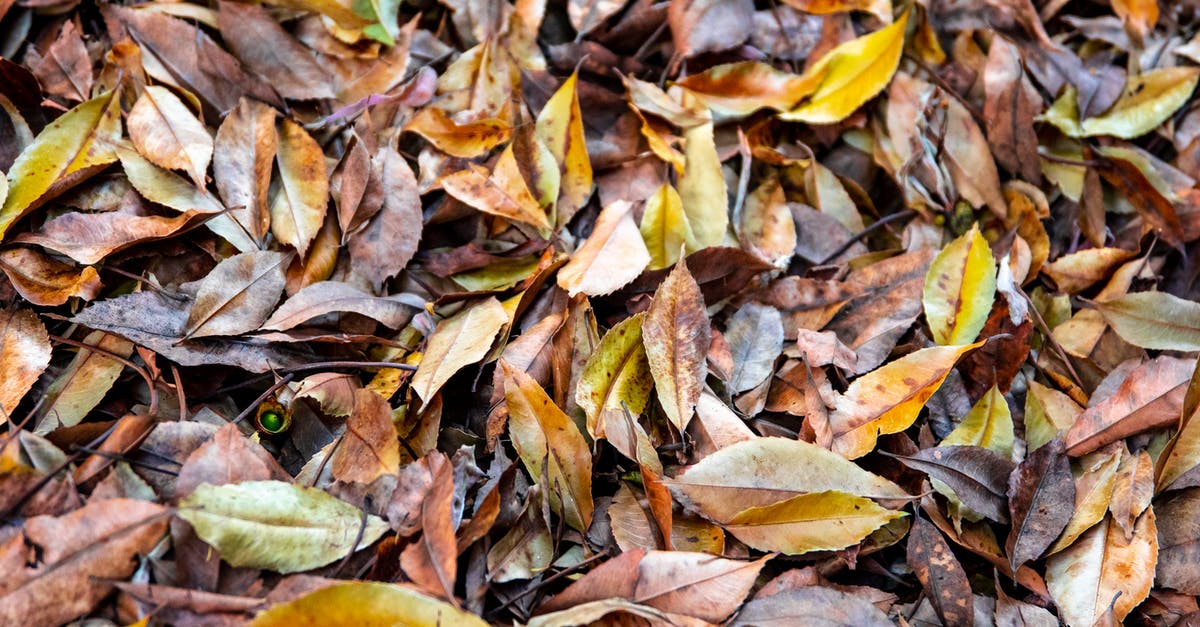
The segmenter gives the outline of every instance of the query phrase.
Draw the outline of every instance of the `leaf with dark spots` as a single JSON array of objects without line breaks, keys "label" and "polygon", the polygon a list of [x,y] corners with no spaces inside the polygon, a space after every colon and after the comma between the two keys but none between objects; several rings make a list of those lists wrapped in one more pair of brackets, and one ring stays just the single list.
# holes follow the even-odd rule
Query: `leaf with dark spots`
[{"label": "leaf with dark spots", "polygon": [[917,577],[943,624],[969,627],[974,624],[974,606],[972,592],[966,573],[937,527],[918,515],[910,531],[907,546],[907,563]]}]

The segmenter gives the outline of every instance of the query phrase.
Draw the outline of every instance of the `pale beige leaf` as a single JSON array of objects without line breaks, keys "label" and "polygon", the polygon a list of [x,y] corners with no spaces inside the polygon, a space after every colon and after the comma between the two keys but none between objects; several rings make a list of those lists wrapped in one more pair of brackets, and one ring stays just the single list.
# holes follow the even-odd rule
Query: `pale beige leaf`
[{"label": "pale beige leaf", "polygon": [[430,337],[423,356],[411,382],[412,389],[427,404],[449,378],[463,368],[484,358],[501,328],[509,322],[508,313],[496,298],[491,297],[467,307],[453,316],[441,321]]},{"label": "pale beige leaf", "polygon": [[271,232],[281,241],[297,249],[302,257],[323,223],[328,202],[328,180],[322,147],[298,124],[286,118],[277,129],[278,148],[276,158],[279,176],[272,184],[270,190],[270,206]]},{"label": "pale beige leaf", "polygon": [[659,401],[672,424],[682,433],[687,428],[700,395],[707,369],[706,356],[710,339],[710,328],[703,297],[698,285],[683,263],[679,263],[659,287],[642,324],[643,340],[651,373],[655,381]]},{"label": "pale beige leaf", "polygon": [[1154,578],[1158,554],[1158,542],[1154,512],[1149,508],[1138,520],[1131,540],[1127,541],[1119,528],[1109,517],[1079,537],[1071,547],[1047,559],[1046,572],[1047,588],[1058,607],[1061,618],[1070,627],[1090,627],[1105,617],[1111,606],[1112,617],[1118,624],[1149,595]]},{"label": "pale beige leaf", "polygon": [[31,309],[13,309],[0,310],[0,361],[4,374],[0,379],[0,406],[6,419],[10,418],[14,410],[48,365],[51,357],[51,346],[46,329],[36,314]]},{"label": "pale beige leaf", "polygon": [[575,252],[568,263],[559,270],[557,280],[559,285],[572,296],[582,293],[592,297],[608,294],[626,285],[640,274],[652,260],[632,215],[632,205],[625,201],[616,201],[603,209],[594,226],[591,235]]},{"label": "pale beige leaf", "polygon": [[138,151],[156,165],[168,169],[186,171],[198,185],[203,185],[208,166],[213,154],[213,140],[205,127],[178,97],[165,87],[150,85],[143,92],[127,116],[127,124],[130,137]]},{"label": "pale beige leaf", "polygon": [[292,255],[276,252],[261,251],[239,254],[224,260],[201,282],[189,313],[184,337],[202,337],[220,335],[238,335],[258,328],[274,308],[283,290],[285,265]]}]

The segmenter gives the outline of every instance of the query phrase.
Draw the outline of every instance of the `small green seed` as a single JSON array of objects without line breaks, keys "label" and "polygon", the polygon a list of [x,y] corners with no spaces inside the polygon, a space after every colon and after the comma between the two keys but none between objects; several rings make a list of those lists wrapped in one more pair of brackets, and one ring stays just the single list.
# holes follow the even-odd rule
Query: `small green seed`
[{"label": "small green seed", "polygon": [[262,429],[270,433],[277,433],[284,428],[285,422],[282,416],[275,412],[268,411],[263,413],[259,418],[259,422]]}]

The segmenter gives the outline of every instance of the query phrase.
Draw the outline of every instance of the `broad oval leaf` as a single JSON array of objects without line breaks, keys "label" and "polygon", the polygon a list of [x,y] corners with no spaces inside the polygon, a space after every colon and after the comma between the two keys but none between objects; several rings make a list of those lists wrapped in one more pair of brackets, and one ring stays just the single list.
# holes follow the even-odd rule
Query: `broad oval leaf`
[{"label": "broad oval leaf", "polygon": [[227,114],[216,134],[213,161],[213,177],[220,196],[229,209],[229,218],[243,229],[253,242],[260,242],[268,231],[270,222],[268,195],[273,163],[277,147],[275,128],[275,110],[261,102],[243,97],[234,109]]},{"label": "broad oval leaf", "polygon": [[369,514],[364,527],[362,513],[359,509],[320,490],[277,481],[252,481],[220,486],[201,484],[187,497],[181,500],[178,515],[193,526],[198,536],[218,550],[222,558],[231,565],[268,569],[283,573],[299,572],[323,566],[375,542],[388,528],[386,521]]},{"label": "broad oval leaf", "polygon": [[746,303],[730,319],[724,335],[733,359],[733,366],[729,382],[730,391],[734,393],[744,392],[762,384],[773,372],[775,362],[782,350],[784,341],[784,332],[781,313],[773,307],[756,303]]},{"label": "broad oval leaf", "polygon": [[1104,618],[1111,608],[1112,620],[1119,624],[1128,614],[1148,596],[1154,579],[1158,553],[1155,513],[1151,507],[1137,521],[1132,538],[1127,540],[1124,533],[1109,517],[1083,534],[1067,549],[1048,558],[1046,562],[1046,584],[1052,598],[1058,606],[1060,617],[1070,627],[1092,626]]},{"label": "broad oval leaf", "polygon": [[802,494],[832,491],[840,491],[852,495],[885,500],[911,498],[899,486],[860,467],[830,451],[804,441],[770,437],[753,439],[732,444],[709,455],[667,484],[678,494],[684,497],[702,514],[720,523],[727,523],[748,508],[770,506]]},{"label": "broad oval leaf", "polygon": [[484,358],[501,328],[509,322],[508,314],[497,298],[491,297],[467,308],[440,322],[430,337],[424,354],[410,386],[427,405],[443,384],[461,369]]},{"label": "broad oval leaf", "polygon": [[1008,522],[1007,480],[1016,466],[1013,462],[987,449],[975,446],[941,446],[923,450],[912,456],[895,456],[898,460],[910,467],[925,473],[948,486],[967,507],[993,520],[1000,522]]},{"label": "broad oval leaf", "polygon": [[1074,88],[1068,88],[1050,108],[1036,119],[1051,123],[1069,137],[1090,137],[1100,135],[1109,135],[1124,139],[1133,139],[1154,130],[1187,102],[1200,79],[1200,68],[1181,66],[1151,70],[1129,79],[1122,94],[1112,106],[1101,115],[1080,120],[1077,97]]},{"label": "broad oval leaf", "polygon": [[789,588],[773,594],[756,596],[747,602],[729,627],[760,627],[764,625],[825,625],[829,627],[890,627],[894,624],[885,613],[866,599],[851,593],[816,585]]},{"label": "broad oval leaf", "polygon": [[237,335],[257,329],[270,314],[283,290],[285,281],[285,263],[291,258],[291,254],[266,251],[238,254],[222,261],[200,284],[185,327],[185,337],[200,337],[222,335]]},{"label": "broad oval leaf", "polygon": [[795,108],[780,114],[780,119],[818,124],[832,124],[844,119],[886,87],[898,67],[904,44],[908,13],[905,13],[899,20],[875,32],[844,43],[831,50],[805,72],[804,79],[820,78],[817,87]]},{"label": "broad oval leaf", "polygon": [[729,205],[728,192],[715,144],[713,122],[709,122],[686,129],[684,133],[685,167],[678,181],[678,189],[683,209],[697,249],[721,245],[725,239],[729,221]]},{"label": "broad oval leaf", "polygon": [[31,309],[0,309],[0,366],[5,374],[0,380],[0,406],[7,421],[23,398],[49,364],[51,356],[51,346],[46,328],[36,314]]},{"label": "broad oval leaf", "polygon": [[13,163],[8,173],[8,193],[0,213],[0,240],[4,237],[11,225],[45,202],[89,177],[118,159],[112,145],[120,140],[121,128],[118,100],[113,97],[113,92],[107,92],[75,107],[44,128],[30,145],[24,149]]},{"label": "broad oval leaf", "polygon": [[572,255],[570,261],[558,271],[557,283],[572,296],[582,293],[591,296],[596,296],[608,294],[624,286],[635,279],[652,260],[632,215],[632,205],[626,201],[617,201],[603,208],[590,236]]},{"label": "broad oval leaf", "polygon": [[934,339],[940,344],[966,344],[975,341],[985,324],[993,303],[996,289],[996,264],[988,244],[975,224],[968,233],[958,238],[945,247],[934,260],[926,276],[922,300],[927,321]]},{"label": "broad oval leaf", "polygon": [[576,390],[575,401],[585,412],[587,430],[593,438],[605,438],[607,421],[623,419],[625,406],[635,417],[645,409],[654,382],[644,346],[642,325],[646,314],[642,313],[623,320],[608,331],[585,363]]},{"label": "broad oval leaf", "polygon": [[1195,359],[1183,359],[1162,355],[1136,367],[1110,396],[1094,404],[1081,414],[1064,436],[1068,455],[1079,456],[1136,433],[1175,424],[1179,421],[1187,386],[1196,363]]},{"label": "broad oval leaf", "polygon": [[670,267],[680,259],[682,254],[698,249],[687,215],[683,208],[682,201],[677,191],[668,183],[664,183],[646,202],[639,229],[650,256],[649,270],[657,270]]},{"label": "broad oval leaf", "polygon": [[887,364],[855,380],[843,395],[838,397],[834,411],[829,415],[834,437],[834,450],[851,460],[860,457],[874,449],[878,435],[896,433],[910,427],[925,403],[939,387],[962,355],[982,345],[983,342],[959,346],[941,346],[922,349]]},{"label": "broad oval leaf", "polygon": [[440,627],[451,625],[466,627],[486,627],[487,623],[475,615],[403,585],[364,581],[344,582],[317,590],[292,601],[278,605],[260,613],[250,624],[254,627],[298,627],[306,625],[321,625],[325,627],[366,627],[403,625],[407,627]]},{"label": "broad oval leaf", "polygon": [[752,507],[740,512],[722,526],[740,540],[753,548],[764,551],[776,551],[791,555],[798,555],[814,551],[837,550],[858,544],[873,532],[889,522],[906,514],[880,506],[870,499],[840,491],[834,490],[798,495],[770,505]]},{"label": "broad oval leaf", "polygon": [[529,375],[501,360],[500,366],[504,375],[505,398],[509,413],[508,424],[513,443],[533,481],[540,484],[545,476],[549,483],[544,488],[549,496],[551,507],[560,514],[570,527],[585,533],[591,523],[594,508],[591,494],[592,476],[592,458],[588,444],[574,423],[546,394],[542,387]]},{"label": "broad oval leaf", "polygon": [[185,170],[199,186],[205,181],[205,175],[214,150],[213,139],[205,127],[172,91],[160,86],[148,85],[126,117],[130,138],[140,154],[158,166],[171,170]]},{"label": "broad oval leaf", "polygon": [[1071,519],[1075,500],[1075,485],[1061,438],[1039,448],[1028,456],[1008,478],[1009,509],[1012,526],[1005,548],[1014,571],[1026,562],[1038,559],[1063,531]]}]

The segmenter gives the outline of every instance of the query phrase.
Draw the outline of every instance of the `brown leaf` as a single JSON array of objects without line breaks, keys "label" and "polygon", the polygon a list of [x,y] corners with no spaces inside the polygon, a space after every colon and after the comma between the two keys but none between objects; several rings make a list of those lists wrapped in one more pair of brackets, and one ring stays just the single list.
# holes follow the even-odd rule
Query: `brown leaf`
[{"label": "brown leaf", "polygon": [[1068,459],[1061,438],[1056,438],[1048,444],[1041,446],[1020,463],[1008,479],[1009,508],[1012,525],[1005,547],[1014,571],[1026,562],[1038,559],[1066,527],[1072,516],[1075,497],[1075,488]]},{"label": "brown leaf", "polygon": [[138,564],[137,558],[150,552],[164,534],[167,523],[163,506],[127,499],[110,499],[92,502],[80,509],[60,517],[39,516],[26,520],[21,529],[0,546],[0,560],[7,575],[0,585],[0,622],[7,624],[45,625],[63,624],[91,611],[112,589],[111,579],[122,579],[131,575]]},{"label": "brown leaf", "polygon": [[95,268],[88,266],[79,267],[26,247],[14,247],[0,251],[0,268],[20,295],[34,305],[55,306],[64,304],[73,296],[88,302],[97,296],[102,286]]},{"label": "brown leaf", "polygon": [[203,186],[207,169],[213,153],[213,140],[206,128],[176,96],[164,87],[147,86],[125,119],[130,137],[138,152],[155,164],[163,168],[185,170],[199,186]]},{"label": "brown leaf", "polygon": [[360,389],[355,394],[354,407],[345,425],[345,432],[330,462],[334,478],[343,481],[352,481],[367,484],[384,475],[394,474],[399,470],[400,458],[399,442],[392,416],[392,408],[386,399],[370,389]]},{"label": "brown leaf", "polygon": [[218,4],[218,23],[223,40],[249,69],[267,80],[273,89],[285,98],[296,100],[332,99],[335,95],[331,85],[331,77],[306,48],[285,31],[262,6],[223,1]]},{"label": "brown leaf", "polygon": [[999,37],[994,39],[989,49],[983,78],[985,94],[983,117],[991,150],[997,161],[1009,172],[1020,175],[1023,180],[1036,184],[1041,181],[1038,152],[1038,139],[1034,129],[1034,116],[1042,111],[1044,104],[1040,96],[1024,73],[1019,50],[1005,39]]},{"label": "brown leaf", "polygon": [[1159,520],[1158,528],[1159,560],[1157,565],[1156,580],[1163,586],[1188,594],[1196,594],[1200,589],[1200,530],[1195,523],[1200,517],[1200,489],[1189,488],[1183,491],[1175,492],[1156,502],[1154,508]]},{"label": "brown leaf", "polygon": [[592,297],[608,294],[626,285],[640,274],[650,262],[650,255],[632,216],[632,205],[625,201],[618,201],[605,207],[601,212],[588,239],[576,250],[567,264],[560,269],[557,278],[558,284],[572,296],[582,293]]},{"label": "brown leaf", "polygon": [[291,256],[284,253],[262,251],[236,255],[221,262],[200,284],[185,327],[185,338],[225,335],[234,336],[259,328],[276,304],[283,289],[285,264]]},{"label": "brown leaf", "polygon": [[741,44],[752,31],[754,7],[750,0],[676,0],[670,3],[668,18],[672,36],[679,54],[687,58],[700,53],[726,50]]},{"label": "brown leaf", "polygon": [[833,627],[886,627],[893,624],[879,608],[855,594],[817,585],[810,585],[755,597],[744,606],[729,627],[751,627],[774,624],[821,624]]},{"label": "brown leaf", "polygon": [[65,99],[81,102],[90,98],[93,84],[92,62],[75,21],[69,19],[63,25],[57,37],[43,55],[33,46],[28,47],[27,62],[47,92]]},{"label": "brown leaf", "polygon": [[179,498],[187,497],[199,484],[222,485],[247,481],[288,480],[290,477],[261,445],[246,438],[234,424],[228,424],[218,430],[209,440],[189,454],[183,464],[176,479],[174,495]]},{"label": "brown leaf", "polygon": [[306,286],[282,304],[260,328],[271,330],[287,330],[318,317],[337,312],[348,312],[368,317],[392,329],[400,328],[411,318],[415,303],[402,297],[376,297],[361,291],[348,284],[334,281],[323,281]]},{"label": "brown leaf", "polygon": [[919,515],[913,523],[907,546],[907,562],[916,575],[943,624],[969,626],[974,624],[973,597],[966,573],[937,527]]},{"label": "brown leaf", "polygon": [[435,452],[414,463],[426,466],[432,481],[430,489],[420,506],[421,537],[406,548],[401,555],[400,564],[406,574],[419,586],[430,593],[448,600],[454,600],[454,589],[457,573],[457,551],[451,513],[455,491],[451,465],[445,455],[439,452]]},{"label": "brown leaf", "polygon": [[274,128],[275,110],[257,101],[244,97],[224,119],[216,134],[213,158],[213,172],[216,185],[221,198],[229,209],[229,218],[242,228],[254,242],[261,241],[269,229],[268,193],[272,167],[277,145]]},{"label": "brown leaf", "polygon": [[374,159],[373,177],[378,179],[382,188],[383,202],[377,213],[361,228],[349,235],[348,247],[351,257],[351,265],[356,275],[364,277],[375,290],[379,291],[388,279],[400,273],[409,263],[416,251],[421,237],[423,221],[416,180],[411,169],[401,155],[390,147],[381,147]]},{"label": "brown leaf", "polygon": [[1064,437],[1067,454],[1076,457],[1100,448],[1107,444],[1136,433],[1173,424],[1178,421],[1187,384],[1193,371],[1194,361],[1164,355],[1142,364],[1132,371],[1110,396],[1088,408],[1075,422]]},{"label": "brown leaf", "polygon": [[702,295],[697,284],[681,261],[659,288],[642,324],[643,334],[647,357],[658,391],[658,398],[668,418],[681,433],[686,429],[701,392],[706,366],[705,357],[709,342],[709,324]]},{"label": "brown leaf", "polygon": [[171,217],[132,214],[123,212],[93,213],[70,212],[49,220],[38,232],[22,233],[13,241],[38,245],[63,254],[82,264],[95,264],[114,253],[134,245],[168,238],[202,221],[205,216],[196,212],[187,212]]},{"label": "brown leaf", "polygon": [[923,450],[912,456],[894,456],[902,463],[946,484],[963,503],[972,509],[998,522],[1008,522],[1008,504],[1006,484],[1015,466],[1012,462],[988,449],[976,446],[941,446]]}]

